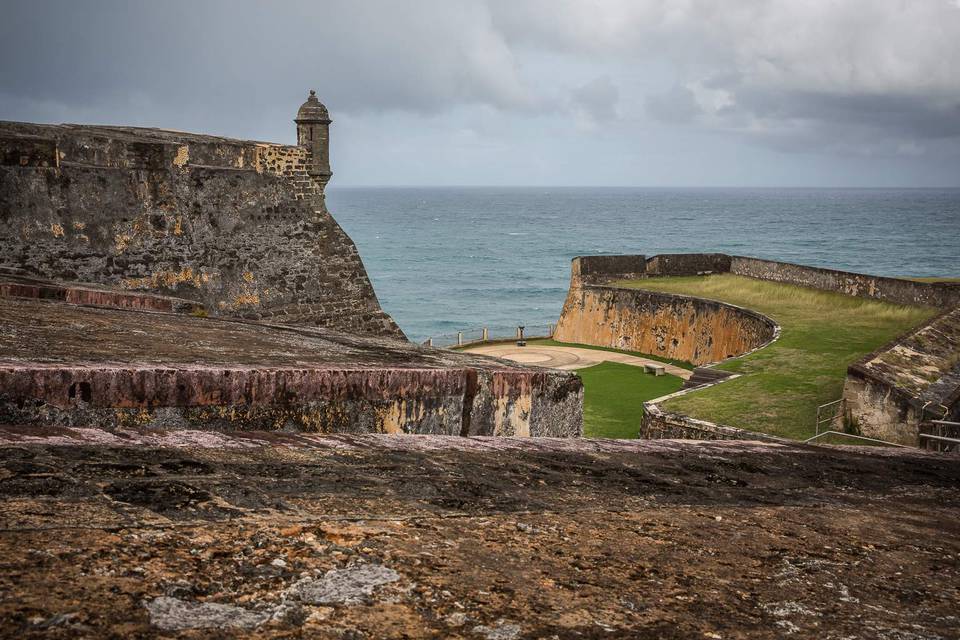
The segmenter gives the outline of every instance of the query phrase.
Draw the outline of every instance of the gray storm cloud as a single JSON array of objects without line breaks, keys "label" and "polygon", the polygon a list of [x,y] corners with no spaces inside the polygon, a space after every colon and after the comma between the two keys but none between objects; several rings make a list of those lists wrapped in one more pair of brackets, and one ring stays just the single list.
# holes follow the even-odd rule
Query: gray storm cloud
[{"label": "gray storm cloud", "polygon": [[619,91],[617,87],[609,77],[600,77],[570,91],[573,108],[578,111],[594,123],[600,123],[618,118],[617,105],[619,98]]},{"label": "gray storm cloud", "polygon": [[603,0],[469,1],[465,0],[285,2],[167,0],[163,2],[107,0],[34,2],[3,0],[0,40],[0,119],[120,122],[199,129],[223,134],[277,138],[292,105],[313,85],[357,136],[405,135],[397,130],[373,132],[388,125],[447,126],[452,132],[478,128],[477,120],[498,113],[504,133],[533,150],[542,134],[545,149],[563,122],[590,124],[576,134],[629,140],[631,136],[703,136],[705,153],[718,133],[743,145],[801,153],[874,154],[918,158],[932,153],[940,165],[960,159],[960,5],[954,0],[804,0]]}]

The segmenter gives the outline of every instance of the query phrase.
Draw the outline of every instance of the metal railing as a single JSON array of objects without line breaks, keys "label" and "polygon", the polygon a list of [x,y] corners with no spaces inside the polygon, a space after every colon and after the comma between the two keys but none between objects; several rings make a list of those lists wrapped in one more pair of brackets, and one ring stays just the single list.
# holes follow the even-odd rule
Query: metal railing
[{"label": "metal railing", "polygon": [[819,436],[824,425],[831,426],[836,422],[842,419],[845,405],[844,398],[826,403],[817,407],[816,413],[815,432]]},{"label": "metal railing", "polygon": [[[804,443],[811,443],[825,436],[834,436],[854,439],[872,443],[903,448],[913,448],[906,445],[837,430],[834,426],[844,418],[845,403],[843,398],[817,406],[815,425],[815,435],[805,440]],[[939,419],[931,419],[921,422],[918,435],[920,447],[930,450],[944,452],[960,452],[960,422],[956,422]],[[924,406],[924,412],[928,407]]]},{"label": "metal railing", "polygon": [[860,435],[831,430],[827,430],[821,432],[814,436],[805,440],[804,443],[810,443],[822,437],[830,435],[849,438],[890,446],[901,448],[913,448],[906,445],[900,444]]},{"label": "metal railing", "polygon": [[[471,329],[466,329],[451,333],[438,335],[429,337],[421,344],[438,348],[455,348],[482,343],[514,340],[521,339],[521,330],[519,326],[491,326]],[[535,339],[552,338],[555,328],[555,324],[545,325],[523,325],[522,339]]]},{"label": "metal railing", "polygon": [[[919,438],[922,446],[929,450],[944,452],[960,452],[960,422],[956,422],[943,420],[932,420],[922,424]],[[935,433],[926,432],[925,430],[935,430]]]},{"label": "metal railing", "polygon": [[818,406],[816,414],[815,427],[816,434],[803,442],[812,443],[822,437],[831,436],[849,438],[879,444],[903,448],[911,448],[906,445],[885,441],[856,434],[848,433],[831,428],[837,423],[842,422],[844,416],[845,402],[843,398]]}]

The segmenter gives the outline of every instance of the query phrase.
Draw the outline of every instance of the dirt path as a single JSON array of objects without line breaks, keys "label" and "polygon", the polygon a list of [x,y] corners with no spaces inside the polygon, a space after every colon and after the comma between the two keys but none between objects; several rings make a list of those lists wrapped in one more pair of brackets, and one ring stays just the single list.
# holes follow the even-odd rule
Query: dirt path
[{"label": "dirt path", "polygon": [[568,370],[584,368],[604,362],[614,362],[641,367],[648,364],[661,365],[665,368],[666,373],[687,379],[692,375],[692,371],[651,359],[621,353],[574,347],[561,346],[529,345],[525,347],[518,347],[512,343],[473,347],[465,350],[467,352],[498,357],[525,364]]}]

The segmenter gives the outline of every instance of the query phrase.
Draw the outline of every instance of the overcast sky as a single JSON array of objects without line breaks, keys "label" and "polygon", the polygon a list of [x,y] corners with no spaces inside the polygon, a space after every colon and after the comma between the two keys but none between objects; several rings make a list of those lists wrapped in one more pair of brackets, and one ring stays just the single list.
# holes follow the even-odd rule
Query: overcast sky
[{"label": "overcast sky", "polygon": [[293,115],[312,87],[332,113],[332,159],[335,185],[893,186],[960,186],[960,0],[405,0],[401,1],[93,0],[0,0],[0,119],[142,125],[293,143]]}]

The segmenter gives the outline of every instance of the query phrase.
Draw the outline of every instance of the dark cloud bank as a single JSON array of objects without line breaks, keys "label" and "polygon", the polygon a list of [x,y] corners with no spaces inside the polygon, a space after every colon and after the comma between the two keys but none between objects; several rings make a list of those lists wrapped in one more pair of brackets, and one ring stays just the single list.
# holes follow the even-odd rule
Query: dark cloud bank
[{"label": "dark cloud bank", "polygon": [[[960,5],[956,0],[736,1],[607,0],[603,2],[508,1],[324,2],[182,1],[4,1],[0,34],[0,118],[46,121],[114,122],[197,130],[243,137],[291,140],[290,114],[309,86],[316,86],[335,115],[346,182],[500,182],[650,184],[791,184],[809,182],[960,185]],[[408,169],[383,170],[382,164],[412,152],[425,155]],[[687,169],[693,153],[716,160],[716,175]],[[495,152],[512,157],[498,169],[490,167]],[[559,159],[576,152],[578,163]]]}]

